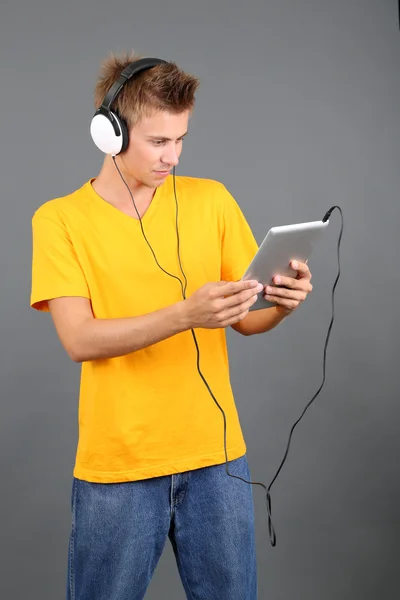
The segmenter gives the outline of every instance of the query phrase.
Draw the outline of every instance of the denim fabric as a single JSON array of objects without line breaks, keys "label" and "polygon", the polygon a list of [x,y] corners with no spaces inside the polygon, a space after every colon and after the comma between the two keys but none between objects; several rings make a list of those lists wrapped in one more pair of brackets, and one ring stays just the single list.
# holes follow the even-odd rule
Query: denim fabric
[{"label": "denim fabric", "polygon": [[[106,484],[92,483],[74,478],[72,490],[72,522],[68,560],[67,600],[139,600],[143,599],[168,537],[174,550],[181,580],[189,600],[257,600],[257,573],[255,547],[252,486],[227,475],[225,463],[183,473],[132,482]],[[250,474],[246,456],[229,462],[229,472],[250,481]]]}]

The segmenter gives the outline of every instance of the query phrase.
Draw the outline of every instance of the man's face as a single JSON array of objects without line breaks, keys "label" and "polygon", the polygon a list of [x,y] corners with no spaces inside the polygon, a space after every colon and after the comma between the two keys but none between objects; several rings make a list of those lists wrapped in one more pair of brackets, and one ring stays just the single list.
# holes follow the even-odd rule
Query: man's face
[{"label": "man's face", "polygon": [[145,116],[133,126],[130,132],[130,140],[128,148],[121,156],[124,165],[130,176],[140,183],[151,188],[157,187],[163,183],[173,167],[178,164],[182,148],[182,140],[187,131],[190,112],[186,111],[176,115],[166,111],[154,112],[149,116]]}]

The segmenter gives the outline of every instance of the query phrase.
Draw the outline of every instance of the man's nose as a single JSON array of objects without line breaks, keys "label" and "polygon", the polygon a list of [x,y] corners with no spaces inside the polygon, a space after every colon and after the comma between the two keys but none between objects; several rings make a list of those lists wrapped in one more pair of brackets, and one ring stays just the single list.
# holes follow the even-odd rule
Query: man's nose
[{"label": "man's nose", "polygon": [[178,165],[179,161],[179,156],[176,148],[174,147],[169,147],[164,154],[162,158],[162,161],[166,164],[173,166],[174,166]]}]

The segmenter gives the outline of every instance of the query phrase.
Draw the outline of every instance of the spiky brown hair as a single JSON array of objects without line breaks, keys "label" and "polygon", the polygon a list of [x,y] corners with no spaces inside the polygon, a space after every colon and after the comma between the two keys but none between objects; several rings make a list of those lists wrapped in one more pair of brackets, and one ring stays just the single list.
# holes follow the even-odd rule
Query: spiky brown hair
[{"label": "spiky brown hair", "polygon": [[[187,110],[192,111],[195,104],[195,93],[199,85],[199,80],[194,76],[183,71],[174,62],[168,62],[143,71],[125,84],[115,100],[112,106],[125,121],[130,129],[143,115],[148,115],[155,110],[165,110],[177,114]],[[106,59],[102,61],[100,71],[95,88],[94,97],[95,109],[99,107],[108,91],[124,69],[131,63],[143,57],[134,52],[130,52],[123,55],[117,55],[111,52]]]}]

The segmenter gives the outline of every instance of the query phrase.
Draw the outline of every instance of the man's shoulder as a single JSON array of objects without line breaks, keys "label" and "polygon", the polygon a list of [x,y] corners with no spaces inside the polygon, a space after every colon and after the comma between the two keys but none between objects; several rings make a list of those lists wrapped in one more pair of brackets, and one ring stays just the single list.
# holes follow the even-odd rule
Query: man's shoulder
[{"label": "man's shoulder", "polygon": [[193,190],[197,190],[201,191],[208,190],[214,192],[219,192],[224,191],[225,187],[223,183],[217,180],[208,178],[196,177],[180,175],[176,176],[177,182],[180,183],[182,187]]},{"label": "man's shoulder", "polygon": [[207,210],[207,206],[220,207],[225,207],[231,197],[229,192],[225,185],[219,180],[208,178],[184,176],[181,175],[176,177],[176,189],[178,196],[185,204],[187,200],[193,207],[196,202],[202,207],[202,210]]},{"label": "man's shoulder", "polygon": [[85,188],[87,184],[86,182],[83,186],[67,194],[51,198],[44,202],[35,209],[32,218],[34,219],[41,218],[45,218],[54,220],[58,220],[62,219],[63,215],[73,207],[81,203]]}]

